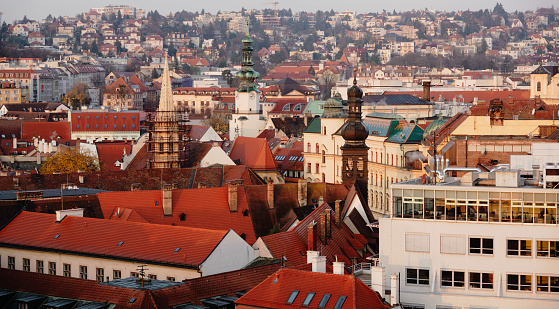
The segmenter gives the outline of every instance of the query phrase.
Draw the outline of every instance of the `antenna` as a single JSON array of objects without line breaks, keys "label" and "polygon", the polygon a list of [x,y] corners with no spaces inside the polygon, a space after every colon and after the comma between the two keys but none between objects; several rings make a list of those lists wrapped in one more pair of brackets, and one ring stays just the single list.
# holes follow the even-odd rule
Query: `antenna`
[{"label": "antenna", "polygon": [[140,271],[139,272],[139,276],[142,278],[140,278],[142,289],[144,288],[144,279],[146,275],[145,270],[150,270],[148,269],[146,264],[141,264],[143,265],[139,265],[136,270]]}]

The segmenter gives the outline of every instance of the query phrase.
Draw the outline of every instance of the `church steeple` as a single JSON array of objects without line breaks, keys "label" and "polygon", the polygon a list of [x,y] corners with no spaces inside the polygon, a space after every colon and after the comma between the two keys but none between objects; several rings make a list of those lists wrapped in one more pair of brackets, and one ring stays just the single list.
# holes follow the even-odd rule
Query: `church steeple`
[{"label": "church steeple", "polygon": [[341,147],[342,153],[343,170],[342,175],[342,180],[344,184],[352,185],[357,180],[367,181],[368,177],[368,146],[366,146],[365,141],[369,133],[362,122],[361,115],[361,108],[363,92],[357,85],[356,76],[356,70],[354,70],[354,77],[353,86],[347,90],[349,107],[348,116],[348,120],[342,129],[341,134],[346,143]]},{"label": "church steeple", "polygon": [[[160,100],[158,110],[157,117],[169,117],[176,119],[176,109],[173,102],[172,87],[170,78],[170,74],[168,66],[167,57],[165,57],[165,61],[164,70],[162,78],[162,84]],[[165,120],[170,120],[169,118]]]},{"label": "church steeple", "polygon": [[253,69],[254,64],[252,60],[253,52],[252,44],[253,40],[250,38],[249,27],[249,20],[247,17],[247,29],[245,37],[242,41],[244,46],[242,50],[242,61],[241,70],[236,73],[236,77],[240,79],[240,84],[237,90],[239,92],[249,92],[253,91],[260,92],[257,88],[255,82],[256,79],[261,75]]}]

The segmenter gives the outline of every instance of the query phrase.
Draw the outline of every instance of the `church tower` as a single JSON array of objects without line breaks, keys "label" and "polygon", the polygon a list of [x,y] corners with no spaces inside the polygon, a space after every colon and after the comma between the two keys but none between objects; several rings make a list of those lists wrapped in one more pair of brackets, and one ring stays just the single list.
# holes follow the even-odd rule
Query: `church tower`
[{"label": "church tower", "polygon": [[260,103],[261,92],[256,86],[255,81],[260,75],[258,72],[254,71],[252,40],[250,37],[248,18],[247,21],[247,31],[245,37],[242,41],[243,45],[241,70],[234,75],[239,79],[240,83],[235,93],[235,107],[230,124],[230,139],[234,139],[238,136],[242,136],[255,137],[264,129],[265,121],[261,121],[260,116],[261,112]]},{"label": "church tower", "polygon": [[342,129],[341,134],[346,143],[341,147],[342,153],[342,179],[343,183],[351,186],[357,181],[363,181],[367,182],[368,178],[368,146],[366,146],[365,141],[369,133],[362,122],[361,115],[361,108],[363,92],[357,85],[355,69],[354,76],[353,86],[349,88],[347,92],[349,108],[348,113],[348,120]]},{"label": "church tower", "polygon": [[180,168],[179,156],[180,148],[178,114],[173,102],[172,89],[167,59],[166,59],[163,73],[161,95],[158,109],[156,112],[155,119],[150,121],[149,144],[149,168]]}]

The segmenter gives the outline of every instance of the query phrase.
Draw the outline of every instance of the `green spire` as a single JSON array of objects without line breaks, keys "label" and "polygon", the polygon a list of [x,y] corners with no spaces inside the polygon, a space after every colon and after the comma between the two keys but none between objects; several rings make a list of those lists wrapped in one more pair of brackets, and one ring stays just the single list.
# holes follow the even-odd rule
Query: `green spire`
[{"label": "green spire", "polygon": [[240,80],[240,84],[237,91],[242,92],[248,92],[255,91],[259,92],[256,86],[255,81],[261,75],[253,69],[254,64],[252,60],[253,52],[252,43],[252,39],[250,38],[249,27],[250,21],[247,16],[247,29],[245,38],[242,40],[244,47],[242,50],[242,59],[241,70],[234,75]]}]

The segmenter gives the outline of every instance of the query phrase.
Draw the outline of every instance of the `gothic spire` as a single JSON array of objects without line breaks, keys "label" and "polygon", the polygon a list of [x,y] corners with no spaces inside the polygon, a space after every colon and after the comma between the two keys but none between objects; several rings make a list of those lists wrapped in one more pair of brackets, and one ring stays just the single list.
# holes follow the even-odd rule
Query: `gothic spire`
[{"label": "gothic spire", "polygon": [[169,69],[167,59],[167,55],[165,55],[165,61],[164,70],[162,78],[162,84],[160,100],[158,110],[158,112],[164,112],[162,113],[158,113],[158,118],[163,117],[163,114],[170,114],[166,116],[169,120],[176,118],[176,109],[173,102],[172,88]]}]

